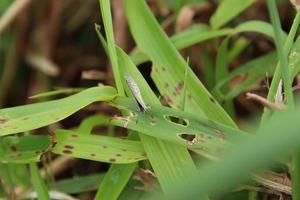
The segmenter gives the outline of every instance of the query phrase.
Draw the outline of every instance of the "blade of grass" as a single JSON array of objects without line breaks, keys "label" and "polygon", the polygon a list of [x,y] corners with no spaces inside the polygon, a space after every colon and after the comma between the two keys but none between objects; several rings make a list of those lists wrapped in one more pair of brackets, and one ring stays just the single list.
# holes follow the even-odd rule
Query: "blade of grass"
[{"label": "blade of grass", "polygon": [[274,28],[275,38],[275,42],[277,49],[277,54],[279,59],[280,65],[281,76],[283,80],[285,95],[288,107],[294,108],[293,92],[292,94],[291,82],[289,74],[288,63],[288,62],[287,56],[289,52],[284,50],[284,43],[283,38],[281,32],[282,28],[281,30],[280,20],[277,11],[276,2],[272,0],[268,0],[267,2],[268,8],[273,26]]},{"label": "blade of grass", "polygon": [[50,149],[52,142],[53,142],[51,137],[49,136],[27,135],[23,135],[25,136],[9,136],[1,138],[0,143],[0,156],[1,154],[0,162],[5,163],[22,163],[35,162],[40,161],[40,159],[41,155],[45,153],[46,151]]},{"label": "blade of grass", "polygon": [[[232,19],[238,15],[246,9],[256,1],[254,0],[242,0],[244,1],[236,0],[222,0],[220,4],[217,9],[213,15],[210,19],[210,23],[213,29],[217,29],[229,22]],[[233,7],[234,5],[234,9],[232,9]]]},{"label": "blade of grass", "polygon": [[69,194],[78,194],[80,193],[92,191],[97,189],[99,186],[104,176],[104,174],[100,173],[99,174],[95,174],[83,176],[76,176],[70,179],[64,179],[56,182],[55,184],[55,188],[60,191]]},{"label": "blade of grass", "polygon": [[[292,47],[295,36],[297,32],[300,21],[300,12],[298,11],[295,17],[291,28],[287,38],[284,46],[285,52],[289,52]],[[271,83],[267,98],[269,101],[274,102],[274,100],[277,90],[281,77],[280,65],[278,63]],[[263,124],[267,122],[271,116],[272,112],[269,109],[265,108],[263,114],[261,118],[261,124]]]},{"label": "blade of grass", "polygon": [[46,102],[32,104],[10,108],[0,109],[0,136],[22,132],[38,128],[54,123],[63,119],[69,116],[84,107],[91,103],[98,101],[110,101],[116,96],[116,92],[114,88],[107,86],[103,86],[99,87],[93,87],[74,95],[57,100],[54,100]]},{"label": "blade of grass", "polygon": [[46,186],[44,181],[42,179],[40,173],[39,175],[39,170],[36,163],[29,163],[29,166],[33,183],[35,189],[37,193],[38,199],[49,200],[50,200],[49,192]]},{"label": "blade of grass", "polygon": [[[232,99],[234,98],[242,92],[247,91],[248,88],[256,82],[260,81],[265,78],[265,77],[267,73],[270,77],[273,73],[274,71],[274,64],[276,61],[276,54],[274,53],[268,53],[268,54],[261,56],[250,61],[241,66],[240,66],[218,82],[213,90],[214,93],[217,92],[221,94],[221,100],[226,99]],[[244,77],[244,79],[240,82],[227,93],[222,93],[220,89],[225,85],[229,84],[230,81],[236,77]]]},{"label": "blade of grass", "polygon": [[[288,67],[288,60],[287,56],[289,52],[284,49],[284,42],[281,36],[280,32],[281,28],[280,21],[277,11],[276,2],[271,0],[267,1],[268,8],[274,28],[275,36],[275,42],[279,59],[279,63],[281,75],[281,77],[283,81],[283,85],[285,94],[285,98],[287,102],[288,109],[294,109],[294,99],[292,89],[292,84],[290,75]],[[292,181],[292,193],[293,199],[298,200],[300,199],[300,151],[298,150],[292,153],[292,167],[290,168]]]},{"label": "blade of grass", "polygon": [[81,158],[85,159],[98,161],[112,163],[130,163],[135,162],[146,159],[145,154],[140,142],[127,140],[124,140],[117,138],[105,136],[86,134],[76,134],[76,132],[67,130],[60,129],[56,131],[56,144],[52,151],[57,154],[68,155],[77,158]]},{"label": "blade of grass", "polygon": [[100,7],[102,19],[104,24],[106,36],[106,38],[108,45],[107,44],[108,54],[111,62],[112,68],[112,69],[117,88],[118,94],[123,96],[124,94],[123,86],[121,82],[121,79],[119,71],[119,67],[116,53],[115,46],[113,30],[111,15],[111,11],[110,0],[99,0]]},{"label": "blade of grass", "polygon": [[[226,28],[218,30],[211,30],[205,25],[199,25],[186,30],[182,32],[176,34],[170,38],[172,42],[177,49],[183,49],[204,41],[215,38],[229,35],[233,35],[245,32],[253,32],[262,34],[273,38],[274,36],[272,25],[266,22],[259,21],[255,20],[250,20],[252,21],[247,21],[239,25],[234,28]],[[139,50],[135,50],[131,55],[131,57],[135,64],[140,64],[149,60],[149,58],[144,53]],[[285,37],[286,34],[283,31],[282,33]]]},{"label": "blade of grass", "polygon": [[[228,44],[229,46],[229,41],[230,37],[226,37],[222,42],[217,51],[216,66],[215,75],[215,79],[216,83],[223,79],[225,77],[229,74],[229,54],[228,56],[229,51]],[[228,113],[234,118],[234,114],[235,114],[234,110],[233,103],[230,99],[226,99],[228,100],[224,102],[223,106]],[[222,92],[228,92],[229,90],[229,88],[227,84],[226,86],[222,88]],[[220,102],[221,99],[217,92],[214,95],[216,99]]]},{"label": "blade of grass", "polygon": [[[109,170],[104,177],[103,182],[104,184],[105,182],[109,183],[111,182],[115,184],[113,188],[112,185],[106,184],[102,185],[96,195],[95,199],[118,199],[118,198],[120,194],[123,190],[131,176],[133,172],[137,166],[137,163],[134,163],[130,164],[121,164],[115,165],[109,169]],[[116,178],[120,179],[117,177],[122,177],[123,181],[117,181],[116,183]],[[116,187],[121,189],[116,190],[114,187]],[[106,179],[112,179],[110,180],[104,180]]]}]

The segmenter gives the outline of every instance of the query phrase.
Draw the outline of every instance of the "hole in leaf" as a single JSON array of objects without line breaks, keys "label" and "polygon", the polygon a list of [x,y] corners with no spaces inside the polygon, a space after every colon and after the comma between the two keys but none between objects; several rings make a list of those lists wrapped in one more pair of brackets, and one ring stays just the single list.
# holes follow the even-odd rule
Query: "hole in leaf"
[{"label": "hole in leaf", "polygon": [[164,116],[165,119],[170,122],[173,123],[185,126],[189,125],[188,124],[188,120],[179,118],[180,117],[170,116]]},{"label": "hole in leaf", "polygon": [[178,135],[183,139],[190,142],[194,140],[196,136],[194,135],[196,134],[187,134],[186,133]]},{"label": "hole in leaf", "polygon": [[187,141],[188,144],[191,145],[198,143],[198,141],[195,134],[194,134],[183,133],[179,135],[180,137],[181,138],[186,141]]}]

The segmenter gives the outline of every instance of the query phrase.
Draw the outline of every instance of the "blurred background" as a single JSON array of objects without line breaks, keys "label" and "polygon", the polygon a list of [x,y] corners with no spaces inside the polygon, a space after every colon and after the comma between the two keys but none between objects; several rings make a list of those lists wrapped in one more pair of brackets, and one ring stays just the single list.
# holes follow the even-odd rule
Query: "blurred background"
[{"label": "blurred background", "polygon": [[[109,61],[95,31],[95,22],[102,27],[99,0],[0,0],[0,107],[9,107],[52,99],[54,97],[47,97],[34,99],[28,98],[43,92],[65,88],[70,88],[70,95],[73,89],[95,86],[99,83],[113,85],[114,81]],[[170,36],[186,30],[199,23],[209,24],[210,18],[218,6],[219,0],[148,0],[147,2],[156,18],[166,32]],[[256,33],[244,33],[233,37],[231,46],[242,37],[246,44],[241,52],[230,64],[230,70],[234,70],[251,59],[258,57],[274,50],[274,44],[270,38]],[[206,41],[181,50],[181,54],[189,63],[193,70],[208,89],[212,88],[203,72],[205,65],[214,66],[214,63],[203,63],[203,48],[211,60],[215,61],[218,45],[223,38],[212,40]],[[116,43],[129,54],[137,48],[130,33],[123,7],[122,0],[112,0],[113,23]],[[249,117],[257,115],[262,112],[262,106],[256,102],[247,100],[244,93],[240,93],[234,100],[235,113],[232,115],[240,126],[252,126],[246,121]],[[269,17],[264,0],[258,0],[252,6],[233,20],[226,26],[233,27],[242,22],[250,20],[261,20],[269,22]],[[65,128],[76,127],[84,117],[97,112],[112,115],[114,110],[105,105],[91,105],[65,120],[58,125]],[[61,175],[56,175],[64,177],[74,174],[84,174],[93,171],[104,171],[108,168],[106,164],[101,164],[90,161],[80,161],[75,165],[71,165],[72,170]],[[289,29],[296,11],[288,0],[278,0],[279,11],[284,31]],[[266,97],[268,83],[271,79],[266,75],[257,79],[256,83],[251,86],[253,92]],[[140,70],[155,91],[155,86],[150,79],[151,63],[146,61],[138,66]],[[229,84],[233,85],[238,84],[244,76],[234,78]]]}]

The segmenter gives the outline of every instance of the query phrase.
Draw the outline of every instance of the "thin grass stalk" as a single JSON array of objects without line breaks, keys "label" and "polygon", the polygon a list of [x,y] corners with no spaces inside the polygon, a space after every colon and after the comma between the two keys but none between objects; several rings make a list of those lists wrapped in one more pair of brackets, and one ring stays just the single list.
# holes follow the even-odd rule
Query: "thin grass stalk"
[{"label": "thin grass stalk", "polygon": [[100,6],[101,14],[103,21],[104,24],[108,50],[108,54],[111,62],[112,68],[113,73],[117,89],[119,95],[123,96],[125,95],[121,79],[120,74],[117,57],[115,46],[113,31],[112,21],[111,16],[111,11],[110,0],[99,0]]},{"label": "thin grass stalk", "polygon": [[[297,32],[298,27],[300,22],[300,12],[298,11],[295,17],[289,33],[285,42],[284,49],[285,52],[290,52],[291,47],[292,47],[295,36]],[[270,87],[267,98],[269,101],[273,102],[275,97],[278,86],[281,78],[280,69],[280,64],[278,63],[276,67],[275,71]],[[262,125],[265,124],[270,117],[272,113],[268,108],[265,108],[261,119],[261,123]]]},{"label": "thin grass stalk", "polygon": [[[283,39],[281,33],[281,29],[279,17],[277,12],[276,3],[274,0],[268,0],[267,3],[268,9],[270,13],[272,23],[274,28],[275,38],[275,44],[276,44],[279,61],[280,62],[279,67],[281,74],[281,78],[283,79],[285,95],[287,103],[288,109],[292,109],[295,107],[294,102],[292,90],[292,87],[291,78],[289,74],[288,63],[288,58],[287,58],[289,51],[286,51],[283,47]],[[295,151],[292,155],[292,166],[290,170],[291,171],[292,183],[292,196],[294,200],[300,200],[300,153],[299,151]],[[289,42],[290,46],[292,43],[290,40]]]},{"label": "thin grass stalk", "polygon": [[41,176],[38,168],[36,163],[29,163],[29,166],[31,174],[32,180],[35,190],[36,190],[38,199],[49,200],[50,200],[50,198],[48,190]]},{"label": "thin grass stalk", "polygon": [[294,102],[291,84],[288,67],[288,57],[287,59],[288,52],[284,50],[283,39],[282,30],[281,28],[280,21],[277,10],[276,3],[274,0],[268,0],[267,3],[268,8],[273,26],[274,30],[276,49],[277,47],[277,52],[280,64],[281,77],[282,77],[284,85],[285,96],[287,103],[288,107],[293,108],[294,106]]}]

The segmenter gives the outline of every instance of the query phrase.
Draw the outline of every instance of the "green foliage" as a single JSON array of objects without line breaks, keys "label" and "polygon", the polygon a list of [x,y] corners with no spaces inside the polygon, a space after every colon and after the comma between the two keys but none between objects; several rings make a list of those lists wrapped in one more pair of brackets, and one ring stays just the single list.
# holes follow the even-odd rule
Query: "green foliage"
[{"label": "green foliage", "polygon": [[[297,76],[300,70],[300,39],[293,41],[300,19],[297,13],[291,30],[288,35],[282,31],[274,2],[268,1],[268,6],[273,24],[260,21],[246,21],[234,27],[223,27],[254,3],[254,0],[221,0],[217,9],[210,19],[210,25],[201,24],[193,25],[188,29],[169,38],[162,29],[143,0],[125,0],[124,4],[130,30],[138,49],[130,56],[115,44],[112,23],[110,0],[104,0],[99,2],[104,26],[105,37],[101,33],[97,25],[96,30],[100,40],[110,59],[112,66],[116,87],[101,86],[84,89],[66,89],[39,94],[31,98],[48,97],[63,94],[73,94],[67,97],[55,100],[9,108],[0,109],[0,182],[8,188],[0,188],[0,197],[11,195],[14,188],[21,185],[27,190],[30,186],[30,181],[26,175],[27,169],[24,164],[29,164],[31,179],[39,199],[49,199],[48,187],[41,176],[37,163],[46,152],[112,164],[107,172],[68,179],[56,182],[55,188],[70,194],[77,194],[98,189],[95,199],[138,199],[144,197],[145,192],[133,189],[137,181],[132,180],[133,174],[138,167],[145,166],[154,171],[162,193],[159,199],[204,199],[231,191],[237,186],[246,183],[252,185],[249,179],[259,181],[257,177],[261,178],[259,170],[278,165],[277,160],[290,168],[293,180],[293,198],[299,198],[299,154],[296,150],[300,143],[299,128],[299,109],[272,112],[264,110],[263,122],[259,130],[253,134],[240,130],[231,117],[235,114],[233,103],[234,98],[259,84],[267,76],[274,77],[268,98],[272,102],[279,82],[283,79],[288,108],[293,108],[292,80]],[[103,102],[115,107],[120,111],[118,115],[112,116],[93,115],[84,119],[76,130],[56,129],[52,135],[33,135],[30,131],[61,121],[93,102]],[[230,71],[230,64],[250,45],[250,41],[240,33],[255,32],[274,40],[278,53],[271,52],[252,59]],[[201,46],[200,53],[204,77],[208,88],[200,81],[178,50],[200,44],[206,40],[211,46]],[[124,78],[127,74],[137,83],[143,99],[150,108],[145,112],[140,112],[138,104]],[[136,66],[147,61],[152,61],[151,77],[158,91],[152,90]],[[126,139],[118,138],[113,131],[114,125],[128,129],[129,135]],[[177,14],[183,6],[195,2],[191,0],[177,0],[170,3]],[[96,135],[92,131],[95,126],[104,126],[109,130],[103,135]],[[231,81],[236,78],[243,78],[232,87]],[[216,54],[215,59],[207,47],[214,48]],[[0,4],[0,11],[7,6],[9,1]],[[160,99],[156,96],[161,96],[166,105],[161,105]],[[207,162],[199,156],[209,159],[216,162]],[[292,151],[292,162],[287,158]],[[266,178],[269,183],[274,184],[273,180]],[[255,199],[256,195],[251,192],[251,198]],[[157,195],[149,197],[157,200]]]},{"label": "green foliage", "polygon": [[243,11],[256,1],[252,0],[242,0],[244,1],[236,0],[223,0],[218,7],[218,8],[213,15],[210,20],[211,25],[213,29],[217,29],[224,25]]},{"label": "green foliage", "polygon": [[145,159],[145,153],[140,143],[141,142],[134,141],[124,140],[116,138],[104,136],[98,136],[94,135],[82,134],[82,131],[79,135],[76,131],[71,131],[59,129],[56,132],[56,143],[53,152],[59,154],[68,155],[76,158],[80,158],[98,161],[112,163],[128,163],[140,161]]},{"label": "green foliage", "polygon": [[45,126],[54,123],[63,119],[69,116],[84,107],[91,103],[98,101],[112,100],[116,96],[116,92],[114,88],[107,86],[100,87],[93,87],[72,96],[57,100],[39,103],[11,108],[0,109],[0,136],[27,131]]},{"label": "green foliage", "polygon": [[0,161],[2,163],[19,163],[38,162],[40,159],[41,155],[51,148],[51,144],[53,139],[49,136],[26,135],[22,136],[18,136],[12,135],[14,136],[10,136],[2,137],[0,140],[0,152],[1,156]]}]

